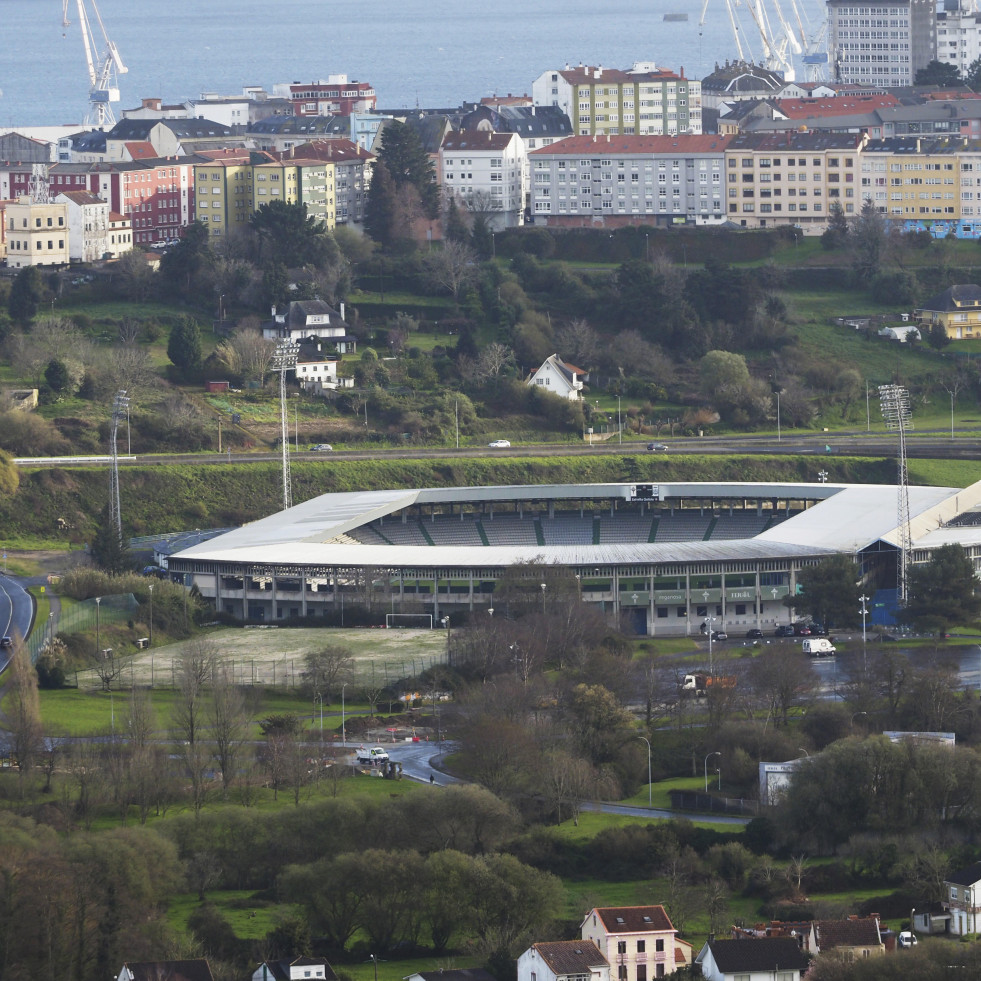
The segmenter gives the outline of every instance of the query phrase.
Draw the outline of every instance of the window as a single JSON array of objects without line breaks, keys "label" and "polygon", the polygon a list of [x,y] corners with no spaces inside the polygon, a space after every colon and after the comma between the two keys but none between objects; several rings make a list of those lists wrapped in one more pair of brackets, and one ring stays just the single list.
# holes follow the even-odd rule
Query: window
[{"label": "window", "polygon": [[618,941],[617,946],[617,954],[626,954],[627,950],[627,941]]},{"label": "window", "polygon": [[636,981],[647,981],[647,964],[638,964],[636,971]]},{"label": "window", "polygon": [[655,938],[655,952],[664,952],[664,938]]},{"label": "window", "polygon": [[618,965],[618,981],[627,981],[628,976],[627,973],[627,965]]},{"label": "window", "polygon": [[637,952],[642,953],[646,951],[646,940],[637,940]]}]

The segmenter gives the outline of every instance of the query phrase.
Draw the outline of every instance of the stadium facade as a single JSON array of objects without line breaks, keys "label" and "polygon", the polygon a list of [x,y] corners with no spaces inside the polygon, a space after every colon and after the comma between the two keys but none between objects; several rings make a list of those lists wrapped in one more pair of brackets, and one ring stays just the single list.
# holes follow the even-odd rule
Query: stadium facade
[{"label": "stadium facade", "polygon": [[[796,594],[799,571],[836,552],[852,557],[867,592],[895,590],[899,528],[895,485],[689,482],[625,483],[412,489],[326,494],[171,555],[170,574],[194,585],[220,612],[242,620],[269,622],[330,616],[356,605],[394,613],[429,613],[436,620],[455,614],[493,609],[495,584],[506,571],[523,562],[562,567],[574,575],[583,601],[598,605],[610,618],[643,635],[682,635],[697,631],[707,617],[715,617],[717,630],[769,629],[794,617],[784,598]],[[955,541],[965,546],[976,567],[981,567],[981,484],[964,487],[909,487],[911,563],[926,562],[935,548]]]}]

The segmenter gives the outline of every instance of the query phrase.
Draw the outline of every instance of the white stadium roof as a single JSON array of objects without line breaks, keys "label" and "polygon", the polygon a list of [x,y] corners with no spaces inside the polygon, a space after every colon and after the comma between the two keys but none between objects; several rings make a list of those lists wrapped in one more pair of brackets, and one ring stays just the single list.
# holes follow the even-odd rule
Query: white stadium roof
[{"label": "white stadium roof", "polygon": [[[898,539],[897,488],[893,485],[801,483],[677,482],[656,484],[627,482],[606,484],[436,488],[335,493],[325,494],[172,555],[177,562],[301,566],[470,566],[499,567],[532,560],[568,565],[608,565],[749,560],[857,552],[879,541],[895,545]],[[645,503],[684,502],[687,507],[736,501],[808,502],[809,506],[751,539],[559,545],[379,545],[337,540],[362,526],[412,506],[485,505],[521,502],[577,502],[590,499],[631,501],[636,486],[652,487],[654,497]],[[946,487],[909,487],[912,542],[916,549],[936,536],[954,532],[953,540],[981,537],[976,528],[945,529],[946,524],[960,512],[981,506],[981,481],[965,489]]]}]

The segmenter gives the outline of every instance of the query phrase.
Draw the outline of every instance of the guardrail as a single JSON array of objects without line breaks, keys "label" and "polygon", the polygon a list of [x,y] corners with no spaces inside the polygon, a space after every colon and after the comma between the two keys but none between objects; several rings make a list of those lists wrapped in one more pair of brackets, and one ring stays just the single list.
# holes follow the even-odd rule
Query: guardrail
[{"label": "guardrail", "polygon": [[[109,456],[68,456],[66,457],[20,458],[14,458],[15,465],[31,465],[64,463],[65,464],[82,464],[111,463],[113,458]],[[127,460],[131,461],[138,459],[135,455],[118,456],[118,460]]]}]

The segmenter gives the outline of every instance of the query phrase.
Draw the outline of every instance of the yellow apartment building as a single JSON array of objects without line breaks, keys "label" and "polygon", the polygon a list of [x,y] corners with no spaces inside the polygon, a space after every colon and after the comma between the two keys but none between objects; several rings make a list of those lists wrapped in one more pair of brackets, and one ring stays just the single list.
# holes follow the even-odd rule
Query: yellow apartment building
[{"label": "yellow apartment building", "polygon": [[862,201],[860,186],[860,155],[866,136],[820,132],[798,132],[774,134],[744,134],[732,137],[725,151],[726,213],[730,221],[750,229],[792,225],[809,235],[821,234],[826,228],[832,202],[838,201],[848,217],[860,212]]},{"label": "yellow apartment building", "polygon": [[66,265],[70,262],[69,245],[68,208],[67,203],[38,203],[25,196],[6,204],[4,217],[6,228],[7,262],[9,268],[18,269],[34,265]]}]

